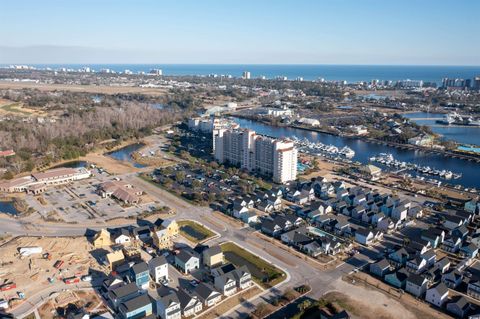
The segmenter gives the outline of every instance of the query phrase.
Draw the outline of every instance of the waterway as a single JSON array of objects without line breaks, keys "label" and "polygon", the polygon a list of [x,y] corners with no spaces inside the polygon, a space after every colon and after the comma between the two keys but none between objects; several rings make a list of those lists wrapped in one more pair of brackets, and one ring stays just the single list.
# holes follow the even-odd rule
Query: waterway
[{"label": "waterway", "polygon": [[86,161],[74,160],[76,161],[72,161],[66,162],[62,164],[57,165],[51,168],[59,168],[63,167],[72,168],[83,168],[87,166],[87,162]]},{"label": "waterway", "polygon": [[0,201],[0,213],[5,213],[9,215],[18,215],[19,213],[15,207],[14,206],[13,202],[9,201]]},{"label": "waterway", "polygon": [[408,118],[420,125],[424,125],[429,126],[434,133],[439,134],[446,140],[451,140],[455,141],[459,143],[469,144],[480,145],[480,126],[466,126],[444,125],[436,123],[436,120],[443,119],[443,114],[422,112],[418,112],[414,113],[409,113],[404,115],[404,117]]},{"label": "waterway", "polygon": [[383,153],[390,153],[398,160],[432,167],[442,170],[449,170],[458,173],[462,173],[462,177],[458,179],[449,181],[449,183],[458,184],[471,188],[471,187],[480,188],[480,164],[464,160],[446,157],[442,155],[426,153],[418,150],[405,150],[378,144],[370,143],[360,139],[336,136],[312,131],[288,127],[277,127],[246,119],[235,118],[235,121],[242,127],[254,130],[260,134],[280,138],[292,137],[295,136],[301,139],[305,138],[312,142],[319,142],[334,145],[340,148],[346,146],[350,147],[356,152],[353,161],[358,161],[362,163],[368,163],[370,157]]},{"label": "waterway", "polygon": [[132,156],[133,153],[146,145],[142,143],[134,143],[136,144],[131,144],[112,152],[105,154],[117,160],[130,162],[133,166],[137,168],[142,168],[146,166],[136,162],[135,161]]}]

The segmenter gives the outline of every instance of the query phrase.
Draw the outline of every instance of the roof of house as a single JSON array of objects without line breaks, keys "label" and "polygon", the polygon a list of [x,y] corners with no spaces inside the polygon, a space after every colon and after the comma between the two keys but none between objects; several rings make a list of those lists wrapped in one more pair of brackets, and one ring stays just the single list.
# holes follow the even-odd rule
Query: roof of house
[{"label": "roof of house", "polygon": [[206,299],[214,292],[216,291],[214,288],[204,283],[200,283],[195,287],[194,292],[201,298],[205,300]]},{"label": "roof of house", "polygon": [[120,305],[120,309],[122,309],[127,313],[138,309],[144,307],[150,303],[151,303],[151,301],[148,295],[149,294],[143,294],[141,295],[136,297],[125,302],[124,302]]},{"label": "roof of house", "polygon": [[162,302],[166,309],[170,307],[172,303],[180,303],[179,299],[176,292],[172,290],[170,290],[170,292],[159,299],[160,302]]},{"label": "roof of house", "polygon": [[125,285],[112,289],[111,292],[115,297],[116,298],[122,298],[124,297],[132,294],[138,292],[138,288],[136,284],[133,282],[132,282]]},{"label": "roof of house", "polygon": [[134,264],[131,268],[134,274],[138,274],[146,272],[148,272],[148,266],[145,262],[142,262]]},{"label": "roof of house", "polygon": [[194,298],[194,297],[182,289],[178,289],[177,296],[180,303],[182,309],[186,307],[188,305],[192,298]]},{"label": "roof of house", "polygon": [[443,296],[445,294],[449,291],[447,286],[442,282],[429,289],[430,290],[434,289],[438,292],[440,296]]},{"label": "roof of house", "polygon": [[221,247],[218,245],[214,245],[203,251],[204,254],[208,254],[210,256],[214,256],[222,253]]},{"label": "roof of house", "polygon": [[189,261],[192,257],[194,257],[196,258],[192,253],[185,249],[182,249],[175,257],[177,258],[181,261],[185,263]]},{"label": "roof of house", "polygon": [[380,268],[381,269],[385,269],[390,267],[390,263],[385,259],[386,258],[382,259],[372,264],[373,265],[374,265]]},{"label": "roof of house", "polygon": [[149,266],[153,267],[155,268],[168,263],[165,257],[166,256],[160,255],[162,256],[158,256],[152,259],[148,262]]},{"label": "roof of house", "polygon": [[418,274],[413,274],[408,277],[407,282],[413,283],[414,285],[421,286],[424,284],[427,279],[423,276]]}]

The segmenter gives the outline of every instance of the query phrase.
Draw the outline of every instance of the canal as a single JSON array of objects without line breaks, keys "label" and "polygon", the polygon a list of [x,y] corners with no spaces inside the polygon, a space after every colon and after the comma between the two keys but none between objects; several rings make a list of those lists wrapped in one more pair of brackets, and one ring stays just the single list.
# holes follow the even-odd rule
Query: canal
[{"label": "canal", "polygon": [[466,187],[470,187],[480,188],[480,164],[464,160],[446,157],[442,155],[435,154],[431,154],[416,150],[405,150],[378,144],[370,143],[359,139],[337,136],[306,130],[288,127],[277,127],[246,119],[236,118],[235,120],[241,127],[251,129],[260,134],[280,138],[290,138],[294,136],[300,139],[306,139],[312,142],[319,142],[334,145],[340,148],[346,146],[352,148],[355,152],[355,156],[352,160],[364,163],[368,163],[370,157],[383,153],[391,153],[396,160],[419,164],[423,166],[428,166],[442,170],[448,170],[463,174],[461,178],[454,180],[446,181],[449,183],[456,184],[460,184]]},{"label": "canal", "polygon": [[480,145],[480,126],[470,126],[442,125],[435,122],[443,118],[444,114],[421,112],[412,113],[404,114],[403,116],[410,119],[420,125],[424,125],[429,126],[434,133],[441,135],[443,139],[447,140],[451,140],[460,143],[469,144]]}]

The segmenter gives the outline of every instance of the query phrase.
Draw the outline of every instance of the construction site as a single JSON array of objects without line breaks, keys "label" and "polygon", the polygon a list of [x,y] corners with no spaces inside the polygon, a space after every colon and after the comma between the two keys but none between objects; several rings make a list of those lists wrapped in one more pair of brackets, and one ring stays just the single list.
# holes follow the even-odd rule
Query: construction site
[{"label": "construction site", "polygon": [[[13,239],[0,247],[0,254],[2,258],[0,266],[0,299],[9,303],[10,308],[21,307],[24,299],[29,298],[29,303],[36,302],[40,303],[44,300],[66,291],[78,291],[90,286],[91,274],[97,271],[103,271],[102,267],[91,253],[93,247],[85,237],[69,238],[22,237]],[[59,298],[52,298],[53,302]]]}]

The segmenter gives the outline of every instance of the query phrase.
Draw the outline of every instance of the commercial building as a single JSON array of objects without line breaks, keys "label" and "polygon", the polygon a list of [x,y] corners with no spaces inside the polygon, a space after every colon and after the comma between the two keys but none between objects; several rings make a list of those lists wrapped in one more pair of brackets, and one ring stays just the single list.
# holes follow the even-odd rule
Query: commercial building
[{"label": "commercial building", "polygon": [[251,77],[251,73],[248,71],[244,71],[242,74],[242,78],[245,79],[250,79]]},{"label": "commercial building", "polygon": [[264,136],[257,135],[253,130],[241,129],[221,129],[213,132],[213,145],[215,159],[221,163],[227,163],[249,171],[272,177],[273,181],[280,183],[291,181],[296,179],[297,171],[297,150],[294,145],[293,141],[276,139]]},{"label": "commercial building", "polygon": [[46,186],[66,184],[78,180],[79,180],[91,177],[91,172],[84,168],[57,168],[55,169],[51,169],[44,172],[33,173],[31,176],[17,178],[15,179],[0,182],[0,191],[12,193],[15,192],[27,192],[37,194],[44,191]]}]

